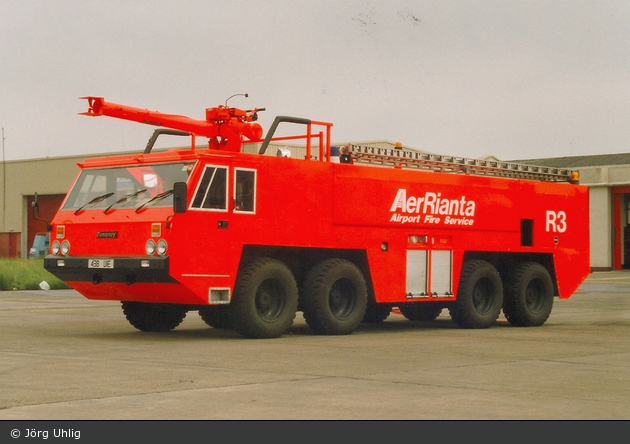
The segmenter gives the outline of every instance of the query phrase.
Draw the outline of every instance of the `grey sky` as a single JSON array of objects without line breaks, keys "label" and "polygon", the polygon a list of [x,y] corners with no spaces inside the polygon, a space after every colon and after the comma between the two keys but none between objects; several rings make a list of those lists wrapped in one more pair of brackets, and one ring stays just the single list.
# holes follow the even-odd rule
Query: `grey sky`
[{"label": "grey sky", "polygon": [[492,154],[503,160],[628,152],[630,143],[630,0],[429,1],[303,0],[244,0],[237,2],[206,0],[55,0],[0,0],[0,122],[5,134],[5,158],[9,160],[143,149],[154,128],[114,119],[78,116],[88,108],[81,95],[102,96],[107,101],[203,119],[207,108],[222,104],[231,94],[248,93],[249,98],[235,97],[228,104],[241,108],[264,107],[259,120],[266,132],[276,115],[289,115],[333,122],[333,142],[388,140],[440,154],[473,157]]}]

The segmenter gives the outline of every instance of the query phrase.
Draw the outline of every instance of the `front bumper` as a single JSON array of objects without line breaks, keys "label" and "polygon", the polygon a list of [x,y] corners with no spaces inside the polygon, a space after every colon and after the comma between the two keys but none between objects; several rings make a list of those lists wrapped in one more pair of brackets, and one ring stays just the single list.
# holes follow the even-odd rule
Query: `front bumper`
[{"label": "front bumper", "polygon": [[44,259],[44,268],[49,272],[65,282],[91,282],[96,285],[103,282],[114,283],[123,283],[130,285],[137,283],[171,283],[178,282],[169,275],[169,256],[140,256],[108,257],[107,261],[113,261],[113,268],[90,268],[90,264],[94,265],[97,259],[103,261],[102,258],[93,257],[59,256],[47,255]]}]

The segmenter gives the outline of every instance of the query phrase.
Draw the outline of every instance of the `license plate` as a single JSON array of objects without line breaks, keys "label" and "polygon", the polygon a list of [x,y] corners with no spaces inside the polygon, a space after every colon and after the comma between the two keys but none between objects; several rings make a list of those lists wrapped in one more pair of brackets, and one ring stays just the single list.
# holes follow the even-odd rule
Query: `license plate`
[{"label": "license plate", "polygon": [[114,260],[112,259],[90,259],[88,262],[88,268],[107,269],[113,269],[114,267]]}]

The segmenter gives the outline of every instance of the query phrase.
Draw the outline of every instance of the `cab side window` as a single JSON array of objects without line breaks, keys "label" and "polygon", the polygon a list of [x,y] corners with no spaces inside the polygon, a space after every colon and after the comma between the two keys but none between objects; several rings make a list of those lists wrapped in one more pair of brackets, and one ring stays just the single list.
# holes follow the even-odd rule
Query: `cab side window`
[{"label": "cab side window", "polygon": [[234,212],[249,212],[253,213],[255,210],[256,170],[235,169],[235,186],[234,195],[235,203]]},{"label": "cab side window", "polygon": [[191,208],[214,210],[227,210],[227,168],[208,165],[205,169],[203,176],[196,191]]}]

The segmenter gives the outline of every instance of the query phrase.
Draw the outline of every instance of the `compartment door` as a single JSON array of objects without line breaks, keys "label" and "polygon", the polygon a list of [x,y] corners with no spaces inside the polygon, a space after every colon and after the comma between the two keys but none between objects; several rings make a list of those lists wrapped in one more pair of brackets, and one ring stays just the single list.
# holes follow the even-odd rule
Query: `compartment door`
[{"label": "compartment door", "polygon": [[448,250],[431,250],[431,297],[449,297],[453,296],[452,289],[452,251]]},{"label": "compartment door", "polygon": [[428,250],[416,250],[408,249],[407,254],[406,279],[406,295],[408,299],[413,298],[424,298],[428,297]]}]

